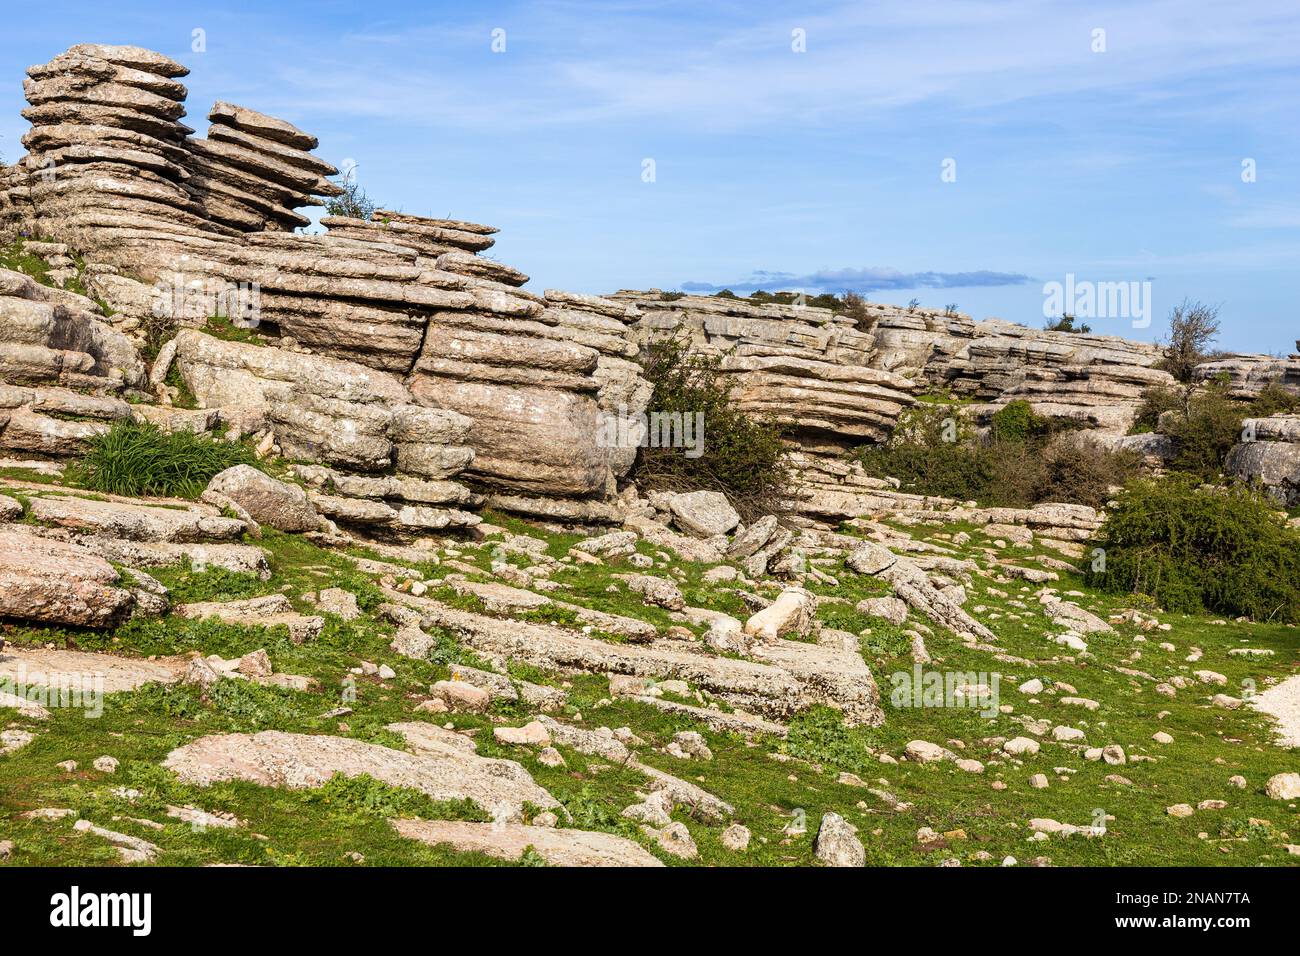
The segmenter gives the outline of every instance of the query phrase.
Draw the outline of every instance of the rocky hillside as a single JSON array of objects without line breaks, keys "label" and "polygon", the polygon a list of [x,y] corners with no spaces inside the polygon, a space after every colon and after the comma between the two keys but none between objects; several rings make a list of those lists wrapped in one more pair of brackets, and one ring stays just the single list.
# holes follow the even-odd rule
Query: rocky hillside
[{"label": "rocky hillside", "polygon": [[[82,45],[27,73],[27,157],[0,172],[0,228],[6,229],[0,296],[0,863],[710,865],[1288,864],[1300,861],[1300,686],[1295,625],[1168,613],[1135,596],[1100,595],[1083,582],[1104,513],[1078,504],[1003,509],[905,492],[845,454],[889,439],[910,408],[945,400],[979,423],[1018,400],[1101,441],[1128,442],[1146,388],[1172,384],[1151,345],[873,304],[865,320],[829,310],[653,292],[529,292],[529,277],[489,256],[495,228],[382,210],[369,219],[326,215],[322,235],[299,233],[303,209],[339,195],[335,168],[315,155],[316,139],[284,121],[228,102],[212,106],[206,138],[185,125],[185,66],[141,48]],[[784,427],[794,482],[783,510],[744,519],[722,492],[637,486],[637,445],[603,440],[610,419],[637,418],[652,400],[646,351],[666,337],[716,359],[738,408]],[[1254,418],[1231,462],[1292,507],[1300,490],[1296,415]],[[1271,383],[1297,391],[1292,360],[1240,355],[1202,370],[1245,402]],[[158,494],[127,487],[149,474]]]}]

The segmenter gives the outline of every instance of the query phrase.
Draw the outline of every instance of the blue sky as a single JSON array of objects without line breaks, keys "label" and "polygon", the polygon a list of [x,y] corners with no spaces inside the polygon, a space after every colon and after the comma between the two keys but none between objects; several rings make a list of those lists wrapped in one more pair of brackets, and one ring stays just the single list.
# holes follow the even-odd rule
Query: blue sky
[{"label": "blue sky", "polygon": [[[210,103],[220,98],[285,117],[321,137],[320,153],[338,165],[350,159],[370,196],[407,212],[472,219],[501,227],[494,256],[533,275],[532,287],[608,293],[619,288],[799,287],[809,291],[860,288],[870,299],[941,306],[1040,325],[1046,282],[1150,282],[1153,323],[1140,329],[1127,316],[1091,319],[1094,331],[1151,339],[1160,336],[1169,307],[1186,296],[1222,304],[1222,347],[1290,353],[1300,332],[1300,5],[1291,0],[1050,3],[1036,0],[836,3],[537,2],[516,4],[316,0],[269,3],[74,0],[9,6],[0,38],[0,155],[11,161],[21,154],[22,71],[78,42],[132,43],[158,49],[190,65],[189,123],[203,132]],[[505,52],[493,52],[493,30],[504,30]],[[1254,160],[1255,182],[1243,182],[1243,160]],[[192,51],[195,29],[204,31],[206,52]],[[654,161],[654,182],[643,181],[646,159]]]}]

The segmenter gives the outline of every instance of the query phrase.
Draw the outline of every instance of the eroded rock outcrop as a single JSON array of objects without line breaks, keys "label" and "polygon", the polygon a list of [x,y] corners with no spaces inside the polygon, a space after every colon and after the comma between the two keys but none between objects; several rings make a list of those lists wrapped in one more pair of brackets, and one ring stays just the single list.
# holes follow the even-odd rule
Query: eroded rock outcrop
[{"label": "eroded rock outcrop", "polygon": [[882,440],[890,434],[900,412],[912,403],[913,384],[908,379],[871,364],[872,338],[857,329],[852,319],[823,308],[792,305],[760,304],[722,297],[666,295],[661,293],[624,291],[613,298],[635,305],[644,315],[638,322],[638,340],[644,343],[659,338],[686,334],[695,348],[720,356],[722,369],[736,378],[734,396],[743,409],[770,417],[788,427],[806,450],[833,451]]},{"label": "eroded rock outcrop", "polygon": [[988,403],[977,412],[986,416],[1016,398],[1028,401],[1037,414],[1071,419],[1093,428],[1122,433],[1131,425],[1146,388],[1173,384],[1171,376],[1155,367],[1162,356],[1158,346],[1113,336],[1047,331],[996,319],[976,322],[964,315],[925,310],[869,305],[874,317],[870,365],[925,382],[931,387]]},{"label": "eroded rock outcrop", "polygon": [[1262,418],[1246,419],[1243,423],[1243,432],[1252,438],[1236,445],[1229,454],[1226,464],[1228,473],[1260,485],[1284,507],[1293,507],[1300,504],[1300,415],[1279,415]]}]

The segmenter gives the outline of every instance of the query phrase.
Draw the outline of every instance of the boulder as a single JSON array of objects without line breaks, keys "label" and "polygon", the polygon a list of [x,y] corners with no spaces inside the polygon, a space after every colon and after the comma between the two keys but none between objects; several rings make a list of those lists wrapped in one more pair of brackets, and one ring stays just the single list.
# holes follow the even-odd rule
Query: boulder
[{"label": "boulder", "polygon": [[730,531],[740,522],[740,517],[723,493],[710,491],[696,491],[671,495],[668,501],[675,523],[680,529],[701,539],[707,539]]},{"label": "boulder", "polygon": [[279,530],[291,532],[315,530],[320,521],[306,494],[300,487],[276,480],[264,472],[250,466],[241,464],[227,469],[214,476],[207,486],[208,491],[218,493],[234,501],[259,523]]}]

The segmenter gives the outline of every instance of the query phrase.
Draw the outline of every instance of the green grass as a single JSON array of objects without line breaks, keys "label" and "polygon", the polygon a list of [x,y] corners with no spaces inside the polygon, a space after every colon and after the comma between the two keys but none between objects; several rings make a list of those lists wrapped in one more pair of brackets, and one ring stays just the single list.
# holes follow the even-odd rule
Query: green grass
[{"label": "green grass", "polygon": [[[1274,745],[1269,722],[1252,711],[1209,708],[1210,694],[1287,676],[1295,667],[1300,630],[1282,625],[1213,624],[1208,616],[1158,613],[1172,629],[1147,631],[1122,623],[1114,635],[1091,635],[1086,658],[1055,645],[1030,585],[975,575],[966,608],[993,629],[1008,660],[966,646],[936,626],[926,640],[937,669],[1000,673],[1001,702],[1014,710],[987,718],[970,709],[893,707],[890,674],[912,670],[905,630],[856,614],[854,603],[883,590],[881,583],[830,565],[838,584],[813,587],[829,601],[818,610],[823,624],[855,632],[871,628],[861,643],[884,697],[885,723],[877,728],[844,728],[833,711],[816,709],[792,719],[788,739],[747,741],[626,699],[608,700],[608,679],[598,674],[556,674],[514,663],[515,679],[565,686],[581,727],[628,727],[648,743],[637,750],[645,762],[698,784],[736,807],[735,819],[754,832],[748,853],[736,855],[721,847],[722,825],[701,823],[677,808],[673,818],[688,824],[704,865],[810,865],[818,820],[832,810],[857,825],[871,865],[936,865],[939,861],[1046,857],[1055,865],[1296,865],[1284,845],[1300,843],[1300,813],[1262,792],[1269,775],[1296,769],[1296,756]],[[436,719],[473,735],[481,755],[516,760],[565,807],[574,826],[620,834],[677,866],[620,813],[646,788],[641,774],[560,746],[566,766],[545,767],[534,749],[499,745],[490,728],[532,716],[518,705],[496,705],[490,714],[420,714],[414,708],[455,661],[477,662],[448,635],[427,662],[398,657],[388,647],[394,628],[373,614],[383,595],[349,557],[270,529],[259,543],[269,552],[271,579],[186,567],[151,570],[179,602],[284,593],[299,611],[312,612],[306,593],[337,585],[357,594],[364,613],[352,623],[330,617],[319,639],[295,646],[283,630],[171,618],[129,621],[111,632],[0,627],[6,640],[144,656],[198,652],[232,657],[265,647],[276,671],[315,677],[316,687],[300,692],[222,680],[209,692],[154,686],[108,697],[101,718],[58,707],[41,723],[0,710],[0,726],[28,727],[39,735],[30,746],[0,758],[0,837],[16,843],[7,865],[119,865],[110,845],[72,830],[72,821],[23,820],[23,810],[68,806],[95,823],[148,839],[161,848],[157,864],[352,865],[347,854],[363,853],[366,865],[501,865],[501,861],[402,840],[385,822],[391,815],[483,820],[483,807],[433,802],[422,794],[364,778],[336,778],[316,790],[284,791],[237,782],[194,788],[159,766],[171,749],[207,734],[265,730],[335,734],[396,747],[391,722]],[[557,570],[555,597],[665,625],[672,621],[661,609],[647,608],[614,577],[633,565],[614,561]],[[1154,758],[1120,767],[1090,762],[1045,736],[1041,753],[1017,762],[1000,754],[999,739],[1026,734],[1018,716],[1084,729],[1088,745],[1121,744],[1131,756]],[[915,739],[929,740],[986,763],[984,774],[963,773],[951,764],[880,763]],[[675,561],[689,603],[745,613],[734,588],[704,582],[705,566]],[[917,537],[982,562],[989,539],[971,527],[930,525],[910,529]],[[1029,820],[1040,816],[1088,826],[1099,811],[1112,817],[1105,837],[1030,841]],[[1166,678],[1208,667],[1228,677],[1227,689],[1193,684],[1169,699],[1121,667]],[[1060,702],[1065,693],[1043,693],[1033,704],[1015,688],[1030,677],[1065,682],[1102,705],[1093,713]],[[196,830],[164,814],[166,805],[190,805],[239,816],[245,826]],[[715,756],[711,762],[683,762],[658,751],[683,729],[701,730]],[[1100,594],[1068,574],[1054,584],[1103,616],[1133,604],[1129,596]],[[344,679],[360,660],[391,665],[393,680],[356,675],[348,715],[326,716],[341,705]],[[492,515],[494,524],[548,540],[549,554],[561,559],[578,536],[553,534]],[[454,544],[461,561],[489,573],[492,539]],[[1173,819],[1166,806],[1224,799],[1228,808]],[[897,807],[839,778],[842,771],[897,799]],[[122,761],[116,775],[93,771],[91,762],[106,753]],[[1227,653],[1242,646],[1274,650],[1273,657],[1252,660]],[[915,835],[924,826],[954,836],[923,846]],[[449,568],[429,561],[411,572],[440,578]],[[1003,553],[1019,559],[1046,552],[1036,545]],[[1047,791],[1029,787],[1035,772],[1050,777]],[[973,533],[963,548],[950,543],[957,529]],[[1158,728],[1175,737],[1172,746],[1151,741]],[[69,758],[80,765],[71,775],[55,767]],[[1245,790],[1227,784],[1234,773],[1247,777]],[[1204,654],[1196,664],[1183,660],[1194,646]],[[1134,785],[1107,782],[1117,772]],[[162,831],[133,822],[157,820]]]},{"label": "green grass", "polygon": [[197,498],[214,475],[237,464],[256,464],[257,458],[246,445],[219,440],[205,434],[197,434],[183,429],[168,433],[149,423],[122,421],[114,424],[108,432],[94,440],[90,449],[67,473],[71,481],[85,488],[120,495]]}]

